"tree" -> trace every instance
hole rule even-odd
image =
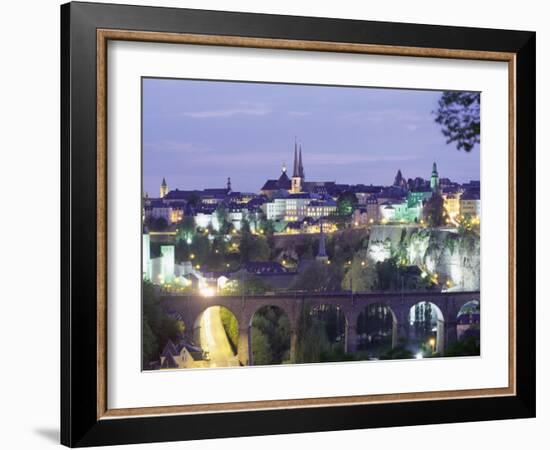
[[[152,232],[153,231],[163,231],[167,229],[168,228],[168,224],[167,220],[163,217],[153,217],[148,221],[148,225]]]
[[[192,207],[194,208],[198,205],[200,204],[201,200],[200,196],[196,193],[192,193],[188,198],[187,200],[187,204]]]
[[[430,199],[428,199],[423,208],[423,214],[425,219],[431,227],[435,227],[445,225],[449,219],[448,214],[444,206],[444,200],[440,194],[434,193]]]
[[[378,285],[378,274],[376,268],[366,262],[366,257],[365,252],[359,252],[353,259],[350,267],[343,278],[342,285],[342,290],[351,290],[354,292],[367,292],[375,290]]]
[[[252,322],[252,341],[253,365],[280,364],[289,359],[290,341],[290,324],[287,316],[280,308],[273,306],[266,306],[255,312]]]
[[[178,224],[176,228],[176,242],[182,241],[186,242],[191,242],[194,235],[196,231],[196,226],[195,221],[193,216],[185,216]]]
[[[442,95],[438,103],[437,115],[435,121],[442,126],[442,133],[447,139],[447,144],[455,142],[458,150],[462,149],[467,152],[470,152],[474,146],[480,142],[480,93],[476,92],[456,92],[446,91]]]
[[[312,363],[319,362],[321,352],[328,346],[328,342],[325,330],[321,322],[312,316],[308,307],[305,304],[301,312],[297,329],[296,348],[295,363]]]
[[[480,345],[479,340],[474,337],[471,337],[464,340],[458,341],[454,343],[449,345],[444,352],[444,356],[476,356],[480,355]]]
[[[228,212],[225,204],[221,203],[217,208],[215,212],[216,218],[219,224],[218,229],[220,234],[224,235],[229,234],[232,226],[231,222],[228,219]]]
[[[183,331],[183,324],[177,320],[170,317],[164,313],[156,296],[154,287],[149,281],[143,281],[142,337],[143,341],[142,350],[142,360],[143,368],[147,368],[149,362],[157,358],[169,339],[175,341],[180,336]]]
[[[305,271],[300,274],[294,284],[294,289],[315,292],[331,292],[340,291],[343,277],[343,271],[339,264],[329,264],[318,261],[316,261],[308,267]]]
[[[339,215],[344,216],[349,216],[352,214],[358,203],[358,199],[354,193],[349,191],[345,191],[338,197],[337,204],[337,208]]]
[[[243,227],[241,231],[240,250],[241,262],[246,263],[252,261],[265,261],[269,260],[270,252],[271,252],[266,238],[262,236],[254,236],[250,231],[249,227],[244,227],[245,222],[243,220]]]

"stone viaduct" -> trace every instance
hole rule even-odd
[[[394,347],[400,337],[407,338],[410,334],[410,323],[409,314],[412,307],[418,303],[427,302],[437,306],[441,314],[438,320],[436,350],[440,352],[449,344],[455,341],[457,336],[456,327],[457,316],[461,308],[470,301],[480,301],[480,292],[416,292],[370,293],[291,293],[257,296],[220,296],[208,297],[165,294],[161,295],[161,303],[166,311],[177,312],[184,318],[185,328],[192,338],[193,330],[198,327],[202,313],[211,306],[223,306],[233,313],[239,323],[238,356],[241,365],[248,365],[252,359],[250,342],[252,320],[255,313],[264,306],[275,306],[281,308],[288,317],[291,325],[291,334],[290,357],[292,361],[295,353],[297,323],[304,304],[313,309],[322,305],[338,306],[345,317],[345,350],[349,353],[355,352],[357,347],[357,323],[359,316],[370,304],[385,305],[393,314],[393,336],[392,343]]]

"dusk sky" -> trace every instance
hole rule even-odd
[[[479,179],[479,145],[469,153],[457,150],[454,144],[447,145],[439,125],[434,122],[434,115],[441,92],[431,91],[231,82],[152,79],[143,79],[143,175],[144,191],[154,197],[158,196],[161,180],[165,177],[170,190],[177,188],[182,190],[224,187],[227,177],[231,177],[233,191],[258,192],[266,180],[280,177],[282,163],[287,165],[287,173],[291,176],[295,136],[302,147],[306,181],[332,181],[349,184],[391,184],[398,169],[408,178],[422,177],[429,180],[433,161],[437,162],[439,175],[460,182]]]

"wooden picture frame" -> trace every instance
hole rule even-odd
[[[535,416],[535,232],[535,33],[529,32],[359,21],[86,3],[76,2],[61,6],[61,120],[62,259],[61,364],[61,442],[69,446],[83,446],[242,436],[531,417]],[[107,77],[107,44],[109,40],[194,44],[311,51],[507,61],[509,69],[509,237],[509,386],[505,388],[342,397],[160,407],[125,409],[110,409],[107,404],[107,309],[106,305],[107,243],[107,119],[106,115]]]

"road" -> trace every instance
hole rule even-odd
[[[224,329],[220,314],[220,306],[215,306],[207,309],[202,316],[200,324],[200,346],[204,351],[209,353],[210,360],[208,366],[211,367],[227,367],[239,365],[238,358],[234,355]]]

